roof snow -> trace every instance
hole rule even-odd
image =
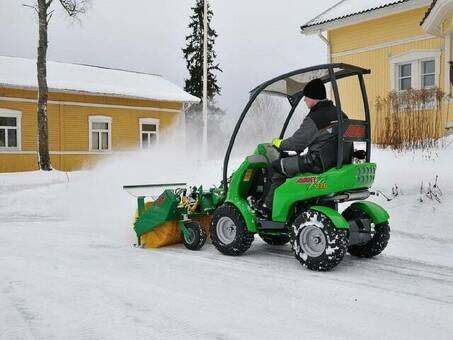
[[[116,97],[132,98],[150,100],[189,102],[199,102],[198,98],[191,95],[161,76],[157,75],[78,64],[72,64],[47,61],[47,79],[49,91],[58,92],[72,92],[92,94]],[[37,89],[37,79],[36,60],[14,57],[0,56],[0,86],[18,88]]]
[[[430,1],[414,0],[398,0],[400,1],[390,0],[342,0],[336,3],[336,4],[301,26],[301,31],[306,31],[310,30],[316,26],[332,22],[349,17],[363,15],[376,10],[403,5],[418,5],[416,4],[426,5],[430,3]]]

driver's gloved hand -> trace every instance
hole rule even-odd
[[[272,145],[277,149],[280,150],[280,146],[282,142],[282,139],[276,138],[275,137],[272,141]]]

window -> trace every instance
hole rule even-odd
[[[20,150],[21,146],[21,112],[7,109],[0,109],[0,150],[10,151],[11,150]]]
[[[148,149],[154,145],[159,142],[159,120],[151,118],[142,118],[139,120],[140,128],[140,149]]]
[[[422,84],[422,88],[427,88],[436,86],[435,85],[435,60],[427,60],[421,62],[422,66],[421,68],[422,70],[421,78]]]
[[[440,61],[441,50],[422,50],[418,51],[413,51],[399,55],[390,58],[390,73],[392,86],[392,90],[404,91],[410,88],[416,89],[438,87],[439,85]]]
[[[111,124],[112,120],[111,117],[103,116],[89,116],[89,147],[90,151],[111,151]]]
[[[398,75],[399,73],[398,80],[398,90],[402,91],[411,88],[412,80],[412,65],[410,64],[400,64],[402,65],[398,65],[399,70]]]

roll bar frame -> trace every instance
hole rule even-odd
[[[261,84],[251,91],[249,100],[242,112],[236,124],[230,139],[224,160],[223,169],[223,183],[225,196],[228,191],[228,166],[231,153],[238,133],[243,121],[257,97],[269,86],[279,81],[287,79],[293,76],[319,70],[328,70],[329,77],[323,80],[324,83],[331,83],[337,111],[338,123],[338,148],[337,169],[341,168],[343,164],[344,132],[344,121],[341,108],[341,102],[338,87],[337,80],[352,76],[357,76],[359,81],[364,106],[365,118],[366,161],[369,162],[371,155],[371,124],[369,107],[365,84],[363,75],[371,73],[370,70],[348,64],[340,63],[334,63],[332,64],[324,64],[305,68],[293,71],[274,78]],[[283,125],[279,138],[283,139],[284,135],[296,109],[298,106],[303,96],[302,91],[288,97],[291,107],[287,117]],[[335,68],[339,68],[341,70],[335,73]]]

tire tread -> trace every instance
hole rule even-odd
[[[248,232],[246,224],[239,210],[231,204],[224,204],[214,211],[211,223],[211,237],[213,245],[224,255],[233,256],[237,256],[241,255],[249,249],[254,239],[254,234],[249,232]],[[236,226],[236,239],[230,244],[226,245],[221,242],[217,236],[216,225],[219,219],[225,216],[230,217],[234,222]]]

